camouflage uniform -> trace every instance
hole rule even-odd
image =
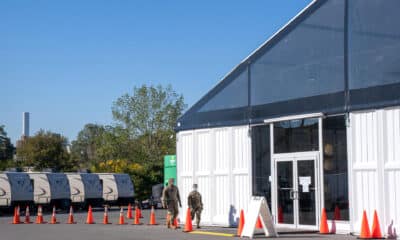
[[[203,209],[203,206],[201,194],[196,190],[194,190],[189,194],[188,199],[188,205],[190,209],[191,213],[191,215],[192,221],[196,215],[196,224],[198,229],[200,227],[201,213]]]
[[[166,187],[163,191],[162,198],[162,199],[164,203],[164,206],[167,206],[170,217],[168,227],[173,226],[174,226],[174,221],[177,216],[179,212],[178,207],[178,202],[180,207],[181,206],[181,202],[178,188],[174,185]]]

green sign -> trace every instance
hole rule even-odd
[[[175,179],[175,184],[177,184],[176,173],[176,155],[168,155],[164,156],[164,184],[166,184],[168,183],[168,179],[173,178]]]

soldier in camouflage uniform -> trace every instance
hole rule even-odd
[[[177,227],[178,226],[174,226],[174,221],[177,216],[179,212],[178,208],[178,204],[179,202],[179,207],[182,207],[178,188],[174,185],[174,180],[172,177],[168,182],[168,187],[164,188],[162,196],[163,207],[168,209],[169,217],[169,219],[167,219],[167,227],[176,229]]]
[[[188,206],[190,209],[191,215],[192,221],[196,215],[196,222],[197,228],[200,228],[201,213],[203,209],[203,206],[201,194],[197,191],[198,186],[197,184],[193,184],[193,191],[191,192],[190,193],[188,197]]]

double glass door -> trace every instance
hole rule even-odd
[[[277,224],[289,224],[297,227],[302,225],[313,226],[317,226],[316,203],[316,172],[315,168],[316,158],[293,158],[280,159],[275,161],[276,177],[276,208]]]

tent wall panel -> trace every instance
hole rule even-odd
[[[391,109],[386,109],[383,113],[384,134],[383,145],[385,155],[384,174],[384,178],[385,193],[383,194],[385,201],[385,221],[387,225],[393,220],[399,230],[400,226],[400,108],[393,108]]]
[[[202,217],[202,222],[206,224],[225,225],[223,226],[236,225],[241,209],[246,210],[251,194],[251,178],[250,174],[251,168],[251,152],[250,139],[248,135],[249,130],[248,126],[207,129],[192,131],[182,131],[177,134],[177,170],[178,186],[180,189],[183,202],[183,209],[187,209],[187,197],[194,183],[199,184],[199,190],[203,197],[204,207]],[[191,151],[193,151],[193,156],[185,151],[185,146],[191,146]],[[184,211],[180,211],[180,218],[184,219],[185,215]]]
[[[373,211],[377,209],[384,232],[388,224],[393,220],[396,226],[400,226],[399,211],[400,213],[400,188],[397,183],[400,182],[400,161],[398,157],[400,142],[399,108],[388,108],[390,109],[375,110],[360,112],[355,112],[350,115],[350,127],[349,127],[351,143],[351,147],[349,151],[352,179],[350,196],[351,194],[350,208],[352,211],[351,219],[353,231],[357,232],[360,228],[362,213],[364,209],[368,212],[369,218],[372,218]]]

